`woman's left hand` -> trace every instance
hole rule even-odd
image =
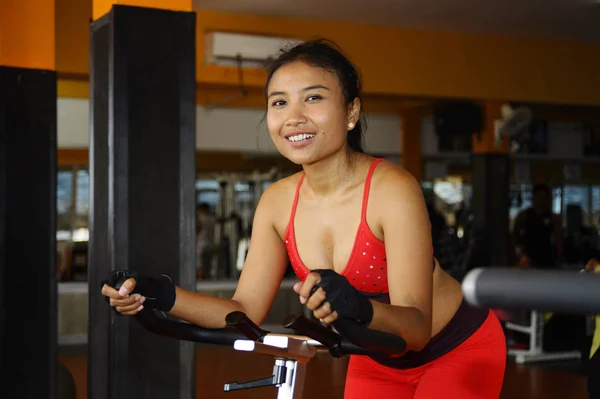
[[[345,318],[352,319],[367,327],[371,323],[373,316],[373,306],[370,300],[351,285],[347,278],[330,269],[320,269],[318,270],[313,270],[307,277],[303,283],[299,283],[295,285],[294,289],[300,296],[300,301],[310,309],[316,317],[326,323],[332,323],[338,318]]]
[[[294,285],[294,291],[299,295],[301,304],[306,304],[307,308],[313,311],[313,315],[321,321],[328,324],[332,323],[338,318],[338,314],[336,311],[332,311],[330,303],[326,301],[326,293],[322,287],[319,287],[311,296],[310,294],[313,287],[321,281],[321,277],[319,273],[311,272],[303,282],[299,282]]]

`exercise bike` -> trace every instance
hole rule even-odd
[[[180,321],[169,319],[162,313],[145,307],[134,318],[147,330],[155,334],[180,340],[219,345],[232,345],[237,351],[252,352],[273,356],[274,360],[273,374],[268,377],[241,383],[236,381],[224,383],[224,392],[265,387],[276,387],[278,391],[277,399],[302,399],[307,365],[318,351],[327,351],[334,357],[338,358],[348,355],[380,356],[385,355],[402,355],[406,349],[406,342],[399,336],[369,329],[350,319],[338,319],[332,325],[336,331],[331,330],[316,322],[311,320],[300,314],[292,315],[283,321],[282,325],[297,334],[276,334],[262,329],[250,320],[243,312],[235,311],[226,316],[226,327],[221,329],[208,329]],[[125,280],[121,279],[114,285],[117,290]]]

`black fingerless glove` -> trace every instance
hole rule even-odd
[[[176,297],[175,285],[172,279],[168,276],[163,274],[157,277],[151,277],[140,275],[134,272],[119,270],[110,272],[108,280],[103,281],[102,285],[106,284],[115,288],[117,284],[121,284],[129,278],[133,278],[137,281],[134,290],[130,294],[139,294],[145,297],[144,307],[152,308],[167,312],[171,310],[174,305]]]
[[[312,272],[320,273],[321,281],[313,287],[310,294],[312,296],[320,287],[325,291],[326,301],[329,302],[332,311],[336,311],[340,317],[354,319],[364,326],[368,326],[371,322],[373,317],[373,307],[370,300],[351,285],[347,279],[343,276],[330,269],[314,270]]]

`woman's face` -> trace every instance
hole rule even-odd
[[[273,75],[267,91],[267,123],[269,132],[275,146],[281,154],[296,164],[311,164],[345,148],[349,122],[356,124],[360,105],[357,100],[349,113],[345,104],[341,85],[335,75],[321,68],[311,66],[299,60],[279,68]]]

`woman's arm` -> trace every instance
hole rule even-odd
[[[370,328],[400,335],[405,339],[409,350],[420,350],[427,344],[431,336],[432,324],[433,268],[433,253],[430,222],[420,185],[409,173],[401,169],[391,168],[381,178],[372,197],[377,206],[370,209],[382,210],[377,212],[377,219],[383,231],[386,250],[389,294],[391,305],[385,304],[372,300],[373,308],[373,317]]]
[[[265,191],[259,202],[254,217],[252,235],[247,257],[234,295],[232,299],[225,299],[213,297],[176,288],[176,301],[169,313],[178,318],[197,325],[208,328],[220,328],[225,327],[225,316],[232,311],[242,311],[259,326],[263,322],[279,288],[287,265],[287,253],[284,245],[274,226],[277,206],[279,202],[278,187],[275,183]]]

